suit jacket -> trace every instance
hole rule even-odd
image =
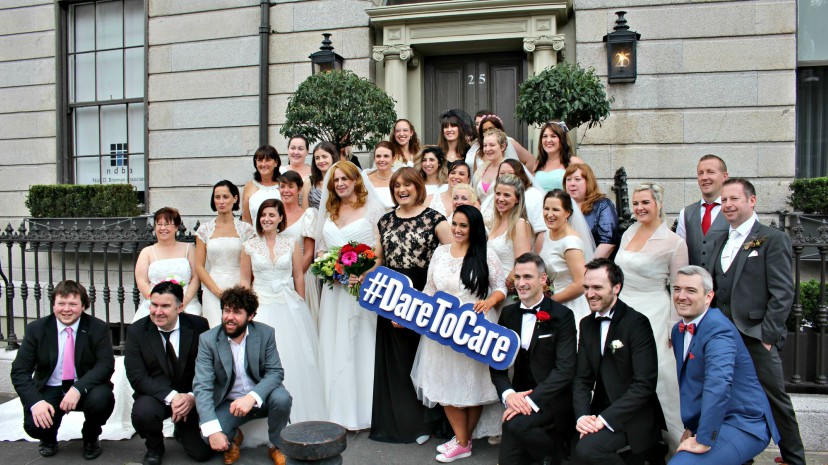
[[[170,392],[174,390],[182,393],[191,392],[195,371],[195,362],[198,351],[199,336],[210,328],[205,318],[180,312],[179,318],[178,377],[169,372],[164,341],[156,326],[148,316],[140,319],[131,325],[127,333],[124,362],[127,377],[134,391],[133,397],[141,395],[151,396],[163,402]]]
[[[712,222],[706,235],[702,232],[701,221],[703,214],[702,206],[698,201],[685,207],[684,212],[684,220],[685,238],[688,248],[689,264],[701,266],[713,274],[713,261],[717,258],[716,253],[728,236],[729,226],[721,211]]]
[[[56,367],[58,356],[58,343],[57,320],[53,313],[27,324],[23,343],[12,364],[11,379],[17,393],[26,409],[30,409],[33,405],[43,399],[41,392]],[[75,368],[78,379],[73,385],[83,396],[96,386],[107,385],[113,389],[110,379],[114,371],[114,353],[108,326],[105,322],[82,312],[80,316],[78,329],[75,338]]]
[[[226,397],[232,388],[235,379],[233,358],[228,337],[220,325],[200,334],[193,389],[201,425],[216,419],[215,409]],[[245,364],[248,375],[255,384],[253,390],[264,402],[270,393],[282,385],[284,373],[276,346],[274,329],[266,324],[251,321],[248,326],[248,333],[246,341]]]
[[[710,308],[699,323],[690,342],[687,358],[684,358],[684,338],[687,333],[679,332],[677,323],[672,330],[673,351],[676,358],[680,393],[681,416],[685,427],[697,435],[697,442],[713,447],[723,424],[727,424],[759,438],[765,438],[766,431],[770,431],[775,441],[780,440],[767,398],[757,377],[753,362],[737,329],[717,308]]]
[[[508,376],[508,370],[497,370],[490,367],[491,377],[500,397],[508,389],[519,391],[533,389],[533,393],[529,396],[540,409],[552,409],[555,423],[562,431],[574,424],[572,409],[572,380],[575,374],[576,358],[576,329],[572,311],[563,305],[544,296],[540,309],[550,314],[550,320],[536,323],[528,351],[521,348],[514,367],[515,379],[529,379],[529,374],[536,385],[514,387]],[[504,308],[499,320],[499,324],[521,335],[523,315],[519,302]]]
[[[792,306],[794,295],[794,287],[792,275],[792,247],[790,238],[780,230],[763,225],[757,219],[744,243],[761,239],[762,245],[745,250],[744,246],[740,247],[728,271],[734,273],[729,299],[723,299],[719,294],[724,294],[720,289],[720,276],[714,272],[716,297],[712,306],[720,308],[726,314],[730,314],[737,328],[744,334],[759,339],[768,344],[777,344],[780,349],[787,331],[785,323]],[[724,248],[724,242],[715,256],[718,263]]]
[[[658,375],[657,353],[652,328],[647,317],[631,308],[619,299],[614,306],[614,314],[610,322],[603,357],[600,350],[600,322],[591,315],[581,319],[576,375],[573,385],[573,400],[575,419],[585,415],[600,415],[615,432],[624,432],[633,451],[637,453],[647,450],[661,438],[660,430],[666,428],[661,408],[655,392]],[[593,400],[593,393],[600,376],[604,380],[603,386],[610,403],[599,411],[596,407],[603,403],[597,394]],[[613,341],[619,341],[623,346],[613,351],[611,347]]]

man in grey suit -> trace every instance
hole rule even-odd
[[[783,462],[796,465],[805,465],[804,450],[795,413],[790,399],[785,390],[780,354],[786,331],[785,323],[793,302],[794,288],[792,277],[792,251],[790,238],[780,230],[760,224],[754,212],[756,198],[754,186],[747,179],[731,178],[724,183],[722,190],[722,211],[729,224],[728,238],[719,249],[713,264],[715,285],[715,304],[737,327],[753,360],[759,380],[768,398],[781,438],[779,445]]]
[[[685,240],[687,244],[690,264],[703,267],[712,273],[712,266],[716,257],[716,252],[726,238],[728,231],[728,224],[724,216],[719,214],[721,210],[721,191],[723,184],[728,178],[728,174],[726,164],[719,156],[708,154],[701,157],[697,165],[697,181],[702,195],[702,199],[687,206],[680,211],[677,225],[676,233]]]
[[[253,419],[267,418],[270,444],[269,454],[275,465],[284,465],[285,459],[280,450],[280,432],[288,422],[292,401],[291,397],[282,384],[284,373],[277,350],[274,329],[262,323],[256,323],[252,321],[258,307],[258,300],[254,292],[239,286],[226,289],[221,295],[222,324],[200,335],[193,388],[202,434],[208,439],[213,450],[225,452],[225,465],[235,463],[239,458],[239,446],[243,439],[237,427]]]

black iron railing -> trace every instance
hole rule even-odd
[[[0,234],[0,278],[4,295],[5,311],[0,312],[0,342],[6,342],[6,350],[16,350],[24,335],[16,333],[29,322],[51,312],[50,300],[55,285],[65,279],[72,279],[86,286],[90,301],[89,313],[107,322],[113,330],[113,340],[118,350],[122,349],[126,328],[125,316],[132,315],[140,303],[140,293],[133,275],[135,262],[140,251],[155,242],[152,224],[148,221],[139,222],[134,219],[113,221],[96,220],[97,224],[90,220],[50,222],[33,219],[22,222],[16,231],[10,223]],[[196,237],[182,225],[179,229],[178,240],[193,243]]]

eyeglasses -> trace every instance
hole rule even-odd
[[[172,223],[157,223],[156,222],[155,227],[160,228],[164,228],[173,227],[174,229],[175,225]]]

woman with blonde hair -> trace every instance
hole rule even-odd
[[[319,363],[325,400],[330,420],[350,430],[369,429],[371,422],[377,314],[362,309],[345,284],[334,284],[332,288],[325,287],[322,292],[319,311]],[[377,223],[384,213],[385,209],[366,175],[351,162],[341,161],[334,164],[326,174],[320,207],[320,217],[317,222],[316,245],[317,254],[321,255],[333,247],[340,247],[350,242],[362,243],[374,248],[379,243]],[[349,285],[358,287],[364,276],[350,276]]]
[[[479,199],[473,187],[469,184],[462,183],[454,186],[452,190],[452,212],[462,205],[468,205],[478,209],[480,208]]]
[[[619,298],[649,318],[655,339],[658,358],[658,377],[656,392],[662,407],[668,430],[666,436],[669,450],[676,450],[684,430],[680,414],[676,364],[669,337],[673,325],[680,319],[675,310],[669,290],[678,270],[689,263],[687,246],[682,238],[670,230],[665,221],[663,204],[664,192],[660,184],[646,183],[635,187],[632,196],[632,208],[637,221],[623,235],[615,261],[624,272],[624,285]]]
[[[600,191],[595,175],[589,165],[581,163],[572,163],[566,170],[564,176],[566,191],[579,206],[588,224],[596,246],[595,258],[610,258],[618,244],[618,217],[615,205]]]
[[[453,192],[453,188],[459,184],[468,184],[471,180],[470,169],[462,159],[449,163],[448,170],[448,181],[447,188],[440,193],[436,193],[428,196],[425,203],[431,208],[437,211],[447,217],[450,217],[454,209],[452,204]]]
[[[501,130],[497,129],[493,129],[483,134],[481,145],[485,161],[474,173],[474,184],[477,190],[478,197],[483,200],[493,193],[493,186],[497,178],[497,173],[501,163],[505,159],[504,152],[507,146],[508,142],[506,134]]]
[[[497,179],[494,188],[494,214],[493,221],[489,235],[488,248],[494,252],[500,260],[507,278],[511,278],[515,260],[518,256],[531,251],[534,234],[526,214],[524,184],[516,175],[506,174]]]

